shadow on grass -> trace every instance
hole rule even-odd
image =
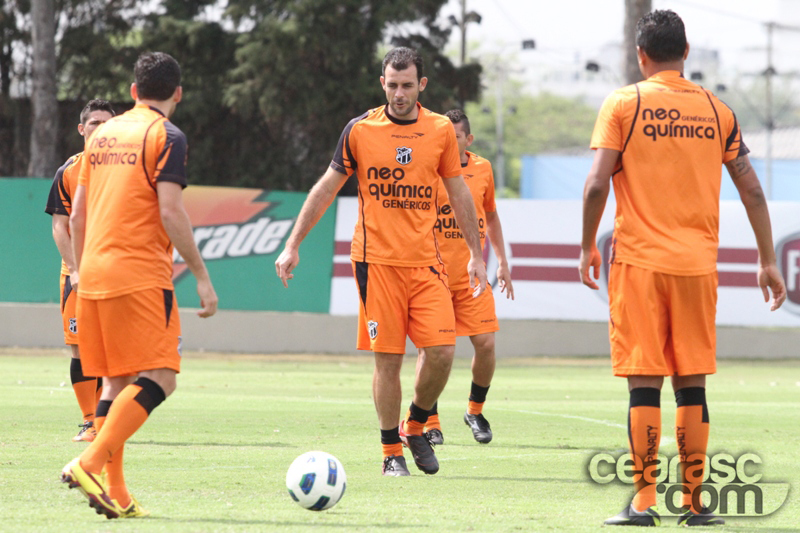
[[[448,444],[442,446],[457,448],[474,448],[478,447],[484,449],[491,449],[495,451],[502,450],[529,449],[552,450],[584,451],[591,452],[596,452],[596,448],[581,447],[577,447],[564,444],[551,446],[528,444],[505,444],[479,445],[475,443],[463,444]]]
[[[475,476],[447,476],[447,480],[464,480],[485,482],[485,481],[516,482],[551,483],[574,483],[585,484],[590,483],[590,481],[585,479],[552,478],[515,477],[497,477]]]
[[[215,524],[238,525],[255,525],[267,527],[295,527],[299,528],[318,527],[327,527],[366,531],[381,528],[387,529],[408,528],[419,528],[417,525],[392,522],[362,524],[348,523],[334,523],[330,522],[310,524],[306,521],[302,522],[259,520],[235,519],[174,519],[167,517],[157,517],[152,516],[142,520],[147,521],[159,521],[177,524],[181,523],[190,524]]]
[[[252,447],[275,448],[296,448],[297,446],[285,443],[276,442],[278,443],[233,443],[211,442],[162,442],[150,440],[148,441],[141,441],[133,440],[131,441],[127,441],[127,444],[150,445],[161,446],[184,447],[196,446],[229,447]]]

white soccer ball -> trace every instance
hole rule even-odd
[[[346,475],[341,462],[332,455],[321,451],[311,451],[301,455],[294,460],[287,471],[286,484],[290,495],[294,501],[304,508],[315,511],[319,511],[331,508],[340,500],[345,491],[346,485]]]

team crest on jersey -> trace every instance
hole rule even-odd
[[[378,321],[370,321],[367,323],[370,339],[374,340],[377,336]]]
[[[74,334],[78,333],[77,332],[77,318],[69,318],[69,331]]]
[[[396,150],[397,154],[396,155],[396,161],[402,165],[405,165],[411,162],[412,158],[411,159],[412,149],[407,147],[397,147]]]

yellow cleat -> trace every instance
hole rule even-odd
[[[119,510],[119,518],[140,518],[150,516],[150,511],[144,509],[135,497],[131,494],[131,501],[127,508],[122,508],[115,499],[114,502]]]
[[[68,483],[69,488],[78,488],[83,495],[89,500],[90,507],[94,508],[97,513],[105,515],[108,519],[120,517],[120,509],[110,497],[104,481],[101,476],[85,471],[80,464],[80,457],[74,459],[63,468],[61,475],[61,482]]]

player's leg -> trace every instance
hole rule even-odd
[[[632,473],[639,478],[634,485],[635,493],[632,502],[619,514],[605,521],[605,525],[634,525],[651,526],[660,524],[660,517],[656,510],[656,486],[654,472],[657,462],[661,432],[660,394],[664,376],[672,374],[672,367],[663,350],[669,343],[669,318],[662,277],[658,273],[624,264],[612,264],[609,279],[610,322],[609,327],[613,373],[627,378],[629,394],[628,422],[629,448],[634,465]]]
[[[465,422],[470,428],[476,441],[482,443],[487,443],[491,441],[493,436],[489,423],[483,415],[483,408],[496,366],[495,357],[495,333],[491,332],[470,336],[475,351],[472,361],[472,380],[468,406],[464,418]]]
[[[79,432],[72,440],[92,442],[95,434],[93,423],[97,401],[96,394],[97,378],[84,376],[78,343],[77,294],[73,289],[68,275],[62,274],[60,280],[61,309],[65,343],[70,346],[71,351],[70,368],[70,379],[77,402],[82,414],[82,421]]]
[[[426,473],[433,474],[438,471],[439,466],[430,443],[422,434],[430,412],[436,403],[448,380],[455,349],[455,322],[451,297],[446,278],[437,267],[407,269],[411,278],[409,286],[408,334],[418,349],[425,348],[419,352],[413,400],[409,408],[409,414],[404,426],[407,445],[412,452],[417,466]]]
[[[375,265],[362,262],[353,262],[353,271],[360,297],[357,344],[358,350],[370,350],[374,352],[375,364],[373,376],[373,398],[379,421],[383,456],[382,473],[386,476],[410,476],[405,461],[399,431],[402,392],[400,374],[406,339],[407,318],[407,304],[402,270],[384,265]]]
[[[701,497],[703,472],[705,467],[710,428],[710,420],[706,397],[706,375],[716,371],[716,333],[715,322],[717,294],[717,274],[700,276],[672,276],[672,321],[673,325],[672,344],[674,348],[676,373],[671,377],[676,400],[676,439],[679,444],[680,468],[684,489],[682,505],[685,512],[677,522],[682,525],[719,525],[725,522],[704,508]]]
[[[429,411],[427,421],[423,429],[423,434],[432,445],[439,445],[443,444],[443,437],[441,423],[438,412],[438,399]],[[415,375],[419,374],[420,365],[424,358],[424,348],[418,348],[418,356],[416,364]],[[407,410],[404,420],[408,419],[411,413]]]

